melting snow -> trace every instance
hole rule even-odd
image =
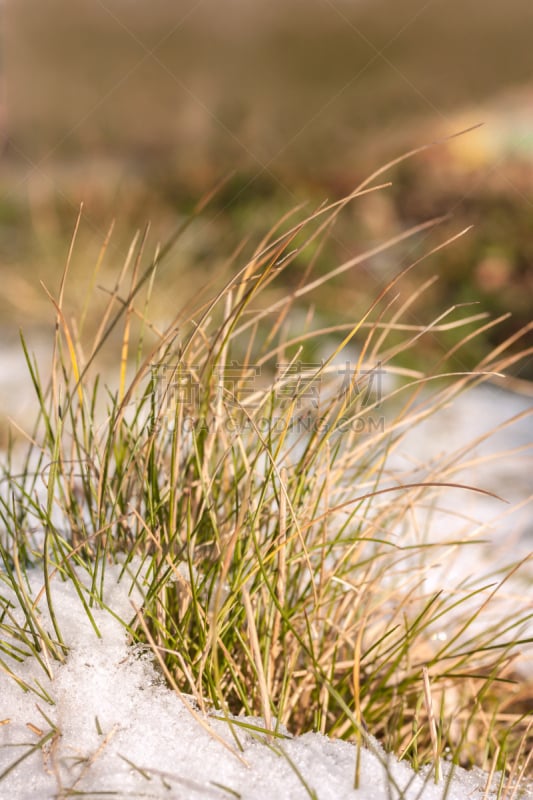
[[[444,777],[437,786],[431,773],[415,775],[408,765],[386,755],[375,740],[369,739],[370,748],[361,750],[360,789],[353,788],[357,750],[355,745],[311,733],[295,738],[270,738],[210,717],[206,721],[226,743],[216,740],[197,720],[181,699],[162,683],[149,657],[128,644],[126,630],[112,613],[102,608],[93,611],[102,638],[98,638],[70,584],[54,581],[54,605],[69,652],[65,664],[52,664],[53,678],[49,680],[33,658],[19,665],[3,657],[23,680],[50,696],[52,704],[30,692],[25,692],[7,675],[0,672],[0,777],[1,796],[19,800],[63,798],[78,792],[93,797],[102,795],[141,798],[260,798],[386,800],[435,800],[496,799],[496,790],[485,793],[486,774],[456,768],[450,777],[450,765],[443,764]],[[139,593],[131,595],[131,580],[126,576],[117,583],[120,566],[107,567],[105,603],[115,614],[129,620],[133,614],[130,599],[140,603]],[[29,573],[32,593],[38,593],[40,575]],[[42,748],[34,748],[48,733],[50,738]],[[255,719],[247,721],[257,726],[262,722]]]

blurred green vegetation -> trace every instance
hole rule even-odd
[[[0,312],[9,325],[41,320],[52,309],[37,281],[56,287],[81,201],[85,209],[73,262],[79,273],[80,305],[90,281],[89,274],[113,218],[117,222],[103,267],[124,261],[133,233],[151,221],[148,249],[165,239],[192,212],[200,197],[222,178],[233,174],[189,229],[166,270],[166,290],[158,302],[163,316],[223,266],[245,238],[239,264],[281,216],[303,201],[308,211],[327,199],[338,199],[385,161],[411,148],[482,121],[486,128],[416,156],[380,178],[394,183],[390,188],[356,201],[341,217],[326,246],[316,257],[315,270],[324,270],[424,219],[452,213],[443,225],[341,277],[316,301],[325,320],[346,321],[363,312],[372,298],[402,266],[467,225],[475,225],[467,235],[417,268],[406,285],[413,292],[432,273],[440,278],[412,307],[413,323],[428,322],[452,304],[479,301],[479,309],[499,315],[511,310],[513,316],[471,343],[472,353],[461,353],[456,368],[469,366],[488,347],[519,330],[531,318],[533,171],[533,105],[530,34],[533,29],[533,6],[529,0],[510,0],[505,4],[454,0],[382,2],[327,0],[272,0],[268,3],[152,0],[148,2],[74,0],[12,0],[3,6],[5,141],[0,188],[0,265],[3,281]],[[289,274],[287,288],[307,266],[311,253],[306,250]],[[533,377],[533,366],[523,363],[520,376]]]

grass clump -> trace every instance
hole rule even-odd
[[[208,287],[163,326],[148,311],[158,273],[172,260],[170,243],[145,264],[146,235],[135,242],[91,337],[67,315],[65,296],[72,249],[54,306],[57,321],[50,379],[46,386],[25,347],[40,412],[25,456],[12,444],[3,476],[1,578],[15,594],[22,617],[6,602],[2,616],[2,667],[24,688],[43,693],[18,677],[16,665],[26,658],[37,658],[46,673],[69,653],[53,608],[52,581],[71,581],[90,620],[93,608],[103,605],[107,565],[117,563],[145,598],[124,622],[133,641],[148,645],[168,682],[206,714],[262,716],[265,730],[277,734],[285,724],[294,734],[312,729],[364,744],[373,733],[390,749],[416,766],[438,765],[441,758],[501,770],[513,786],[532,738],[524,702],[508,703],[517,683],[514,662],[528,614],[495,622],[489,610],[506,576],[432,589],[427,574],[453,549],[476,546],[475,533],[438,539],[415,523],[417,509],[437,504],[441,491],[484,492],[454,480],[455,464],[430,465],[412,475],[395,472],[390,461],[406,432],[487,376],[499,374],[520,356],[508,354],[509,341],[481,361],[473,372],[440,375],[451,352],[422,372],[395,367],[399,357],[424,338],[452,328],[463,329],[462,344],[494,323],[477,314],[449,309],[417,326],[403,322],[418,296],[401,296],[402,280],[424,257],[404,268],[356,321],[321,328],[311,311],[327,281],[365,262],[362,254],[316,278],[313,273],[319,247],[346,205],[365,192],[380,190],[367,182],[351,195],[298,221],[282,220],[241,269],[231,266],[221,288]],[[282,272],[310,249],[314,254],[306,273],[291,291],[276,289]],[[422,234],[434,223],[426,223],[375,249],[383,250]],[[40,569],[44,588],[38,598],[31,595],[27,572]],[[40,604],[50,613],[51,630],[41,623]]]

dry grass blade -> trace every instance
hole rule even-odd
[[[496,625],[490,611],[497,597],[528,569],[527,559],[518,559],[505,573],[433,587],[430,580],[480,533],[459,506],[461,495],[500,500],[499,494],[454,477],[482,436],[437,461],[400,473],[393,463],[407,433],[446,407],[465,390],[495,376],[520,359],[514,335],[479,362],[476,370],[456,370],[450,363],[462,346],[496,323],[459,305],[414,325],[412,314],[434,282],[428,278],[403,298],[404,282],[424,259],[453,244],[465,228],[387,279],[353,319],[316,320],[307,298],[358,264],[436,226],[438,219],[417,225],[335,267],[321,261],[320,242],[343,209],[362,193],[380,171],[347,197],[323,206],[295,224],[287,217],[262,237],[252,256],[217,279],[220,286],[181,308],[167,327],[146,315],[157,271],[179,240],[175,237],[144,265],[148,231],[135,241],[109,294],[91,345],[81,340],[91,309],[79,329],[68,321],[66,269],[54,304],[57,327],[50,388],[43,390],[37,368],[25,350],[40,410],[21,469],[5,471],[6,494],[0,496],[2,580],[19,617],[8,604],[2,612],[3,672],[22,689],[43,693],[20,677],[20,659],[32,658],[49,677],[68,649],[54,611],[54,582],[67,581],[97,633],[92,606],[114,613],[105,600],[110,564],[143,596],[124,625],[133,639],[152,652],[161,674],[198,722],[242,762],[236,730],[244,717],[262,715],[268,741],[286,724],[294,734],[313,729],[372,748],[371,734],[415,766],[435,765],[446,751],[454,762],[505,770],[515,786],[525,779],[532,736],[524,715],[510,706],[517,645],[529,641],[527,615],[509,614]],[[454,490],[451,513],[471,528],[468,536],[433,536],[428,510],[439,510],[449,489]],[[425,367],[414,356],[425,337],[451,332],[457,337]],[[210,708],[228,722],[235,748],[214,731],[204,713]],[[104,344],[115,349],[116,376],[105,363],[105,388],[97,375]],[[311,259],[302,279],[294,279],[290,268],[308,252]],[[27,576],[37,569],[42,577],[37,589]],[[115,342],[112,334],[121,320],[125,328]],[[402,792],[390,776],[391,792]]]

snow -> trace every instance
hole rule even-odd
[[[530,590],[533,580],[533,480],[533,406],[531,398],[488,384],[466,391],[432,416],[410,429],[387,463],[398,482],[437,480],[449,481],[491,492],[497,497],[457,488],[439,489],[436,504],[416,509],[417,525],[413,525],[410,534],[415,544],[456,540],[473,543],[468,547],[458,547],[442,556],[440,565],[434,564],[424,577],[428,591],[437,591],[446,585],[470,587],[503,578],[513,565],[522,560],[522,564],[511,579],[506,581],[492,605],[494,612],[503,615],[511,608],[520,608],[531,615],[529,627],[523,635],[533,636],[533,600]],[[480,623],[487,624],[485,613]],[[533,671],[533,660],[528,672]],[[528,655],[533,659],[532,648]]]
[[[457,769],[449,776],[450,765],[443,764],[444,777],[437,785],[431,772],[415,775],[408,765],[386,755],[372,737],[361,751],[359,790],[353,788],[356,753],[355,745],[312,733],[295,738],[268,738],[211,716],[205,720],[224,742],[218,740],[200,723],[180,697],[162,683],[148,655],[128,644],[127,633],[116,617],[132,618],[131,601],[142,602],[138,591],[131,593],[131,580],[126,573],[118,583],[120,566],[106,567],[105,609],[94,609],[94,618],[102,638],[98,638],[70,583],[53,582],[53,602],[64,637],[70,648],[65,664],[52,664],[53,677],[49,680],[33,658],[11,667],[28,684],[42,687],[53,703],[48,703],[31,692],[24,693],[8,675],[0,673],[0,756],[1,796],[21,800],[47,800],[83,792],[94,798],[104,793],[119,797],[152,798],[209,798],[240,797],[247,800],[317,797],[321,800],[390,800],[398,797],[407,800],[464,800],[468,798],[496,798],[496,790],[483,794],[487,778],[482,772]],[[32,596],[40,591],[40,575],[29,573]],[[49,731],[51,736],[44,748],[31,750]],[[260,727],[262,721],[254,719],[247,722]]]

